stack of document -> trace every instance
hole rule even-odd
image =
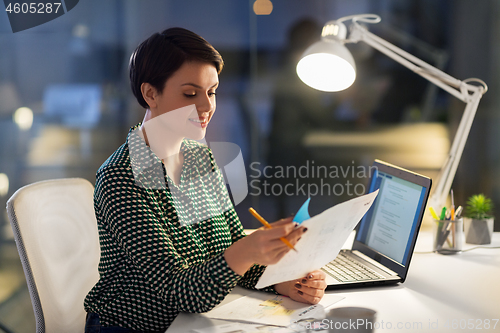
[[[229,332],[235,332],[234,329],[238,328],[238,332],[252,332],[258,327],[258,332],[261,333],[267,331],[275,333],[282,332],[293,332],[296,330],[277,330],[284,327],[293,327],[302,322],[313,319],[324,318],[327,309],[337,302],[345,298],[334,294],[325,294],[319,304],[314,305],[297,302],[285,296],[266,293],[257,291],[233,301],[206,313],[205,316],[214,319],[228,320],[234,323],[225,325],[213,327],[209,330],[203,329],[194,331],[199,333],[218,332],[222,333]],[[269,327],[264,329],[261,325],[270,325],[276,327]],[[261,324],[259,325],[241,325],[242,323],[247,324]]]

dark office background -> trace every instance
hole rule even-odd
[[[315,21],[320,27],[328,20],[359,13],[375,13],[381,16],[382,23],[368,27],[372,31],[460,79],[477,77],[485,81],[490,89],[480,103],[453,185],[456,203],[463,204],[471,194],[484,193],[494,200],[498,220],[500,209],[500,90],[500,1],[489,0],[272,0],[274,8],[269,16],[256,16],[252,9],[254,1],[234,0],[81,0],[73,10],[55,20],[25,31],[12,33],[6,13],[2,10],[0,18],[0,204],[4,207],[7,200],[19,187],[40,180],[68,177],[83,177],[94,183],[96,170],[115,149],[123,143],[130,127],[142,120],[143,112],[130,92],[127,69],[129,56],[138,43],[153,33],[169,27],[180,26],[200,34],[219,50],[225,61],[217,97],[217,111],[208,129],[207,142],[233,142],[241,148],[249,181],[256,178],[249,164],[259,161],[260,168],[269,165],[273,149],[273,135],[289,135],[299,141],[295,150],[285,152],[291,163],[301,164],[304,156],[320,165],[368,166],[374,158],[386,157],[388,161],[436,177],[462,115],[464,104],[429,86],[426,81],[390,59],[362,45],[350,45],[358,67],[358,80],[352,92],[323,94],[308,91],[306,87],[292,86],[287,93],[308,94],[311,115],[320,108],[325,111],[320,122],[309,121],[283,126],[288,121],[286,110],[281,110],[273,125],[273,114],[278,115],[277,96],[290,88],[279,80],[286,78],[291,51],[304,46],[291,43],[289,35],[298,22]],[[394,136],[391,141],[416,140],[415,151],[392,151],[381,142],[374,151],[353,150],[342,147],[316,147],[304,144],[305,136],[314,131],[366,136],[388,128]],[[250,228],[257,226],[246,210],[250,205],[257,207],[269,221],[295,212],[303,197],[281,199],[275,195],[256,195],[250,188],[250,195],[236,207],[244,226]],[[313,214],[348,197],[345,193],[339,196],[318,195],[311,207]],[[8,251],[12,238],[6,213],[3,209],[0,217],[1,235],[0,252]],[[23,116],[14,121],[14,113],[21,107],[29,107],[33,113],[32,125],[22,130]],[[0,309],[0,322],[9,310],[6,306],[14,291],[3,296],[8,301]],[[424,139],[444,136],[445,140],[435,144]],[[21,319],[17,324],[18,332],[24,332]],[[397,132],[406,126],[418,130]],[[293,38],[309,38],[299,33]],[[422,155],[422,148],[433,152]],[[421,137],[407,138],[415,132]],[[305,179],[313,184],[319,179]],[[418,147],[419,142],[428,146]]]
[[[355,13],[377,12],[382,18],[382,23],[369,27],[373,31],[460,79],[479,77],[488,83],[490,90],[481,101],[453,186],[458,202],[463,203],[472,193],[486,193],[500,208],[498,133],[497,89],[498,56],[498,4],[494,1],[381,1],[276,0],[270,16],[256,16],[252,9],[253,1],[102,1],[85,0],[61,18],[13,35],[5,12],[0,15],[0,122],[2,139],[0,169],[9,185],[1,192],[3,203],[19,187],[43,179],[66,177],[83,177],[93,182],[96,169],[124,140],[129,127],[140,121],[143,113],[130,94],[127,76],[128,58],[138,43],[154,32],[173,26],[185,27],[202,35],[220,51],[227,65],[221,75],[217,114],[208,130],[207,141],[233,142],[241,148],[250,181],[257,174],[248,165],[258,161],[261,169],[269,163],[273,132],[286,136],[287,132],[328,131],[368,132],[380,127],[420,123],[443,124],[451,141],[465,105],[438,90],[432,101],[431,111],[423,109],[429,84],[402,66],[363,45],[349,45],[357,61],[358,71],[357,87],[346,93],[316,94],[322,105],[329,105],[331,113],[323,116],[327,120],[320,124],[297,124],[288,128],[279,126],[279,118],[273,126],[273,114],[276,110],[275,96],[282,86],[279,80],[291,51],[290,36],[292,28],[302,20],[311,20],[321,25],[328,20]],[[343,156],[343,150],[335,148],[321,150],[320,155],[311,147],[297,147],[296,155],[304,154],[321,165],[368,165],[376,153]],[[269,218],[277,218],[280,212],[293,213],[295,203],[286,203],[284,210],[275,209],[276,194],[255,196],[251,188],[249,198],[237,206],[245,226],[254,226],[245,211],[250,203],[269,211]],[[19,107],[29,107],[34,113],[33,126],[22,131],[13,120],[13,114]],[[404,165],[434,177],[443,157],[439,155],[434,162]],[[84,108],[70,96],[87,96],[79,88],[96,92],[94,112]],[[1,214],[2,224],[6,225],[5,214]],[[295,155],[290,150],[285,155]]]
[[[304,47],[291,44],[291,30],[302,20],[314,21],[320,26],[328,20],[355,13],[378,13],[383,23],[369,27],[374,32],[460,79],[479,77],[488,83],[490,90],[482,100],[453,185],[459,204],[473,193],[486,193],[500,208],[500,194],[498,182],[499,153],[496,148],[498,117],[496,92],[498,65],[497,13],[499,5],[494,1],[397,1],[379,0],[375,1],[273,0],[274,9],[270,16],[256,16],[252,9],[253,1],[101,1],[85,0],[61,18],[13,35],[5,12],[0,15],[0,122],[2,136],[0,172],[6,175],[10,186],[1,193],[3,202],[19,187],[43,179],[66,177],[83,177],[93,182],[96,169],[124,140],[129,127],[140,121],[143,113],[130,94],[127,76],[128,58],[137,44],[152,33],[168,27],[181,26],[201,34],[219,50],[225,59],[226,67],[221,74],[217,114],[208,130],[207,141],[233,142],[241,148],[250,181],[257,175],[248,165],[257,161],[261,169],[269,163],[275,137],[298,133],[293,139],[299,140],[308,131],[334,131],[368,132],[380,127],[401,124],[436,123],[443,124],[451,141],[465,106],[438,89],[431,99],[432,110],[424,108],[428,83],[397,63],[364,45],[349,45],[357,61],[358,71],[357,87],[345,93],[318,94],[312,97],[331,108],[320,123],[295,124],[291,127],[278,126],[287,119],[273,119],[273,113],[286,118],[286,110],[277,111],[275,96],[283,85],[280,81],[293,47]],[[378,153],[350,155],[337,147],[318,151],[310,147],[298,147],[277,157],[293,161],[293,154],[306,156],[320,165],[368,165]],[[247,200],[237,206],[245,226],[254,226],[245,209],[252,203],[267,211],[270,220],[284,213],[293,213],[301,198],[284,204],[277,202],[277,190],[256,196],[257,189],[251,189]],[[433,161],[403,164],[435,178],[444,155],[441,148]],[[34,120],[30,129],[21,130],[13,120],[14,111],[23,106],[33,110]],[[86,96],[82,89],[96,90],[94,117],[70,96]],[[311,209],[316,212],[331,204],[328,198],[318,196]],[[292,35],[294,41],[309,33],[306,26],[305,33]],[[295,166],[303,166],[305,159],[298,159]],[[2,224],[6,225],[5,214],[1,214]],[[399,160],[389,161],[401,165]],[[421,135],[426,136],[425,127]]]

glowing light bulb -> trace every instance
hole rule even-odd
[[[356,72],[354,60],[346,47],[337,41],[327,40],[323,39],[309,47],[304,53],[296,68],[297,74],[302,81],[311,87],[318,90],[329,92],[340,91],[345,89],[352,85],[356,77]]]

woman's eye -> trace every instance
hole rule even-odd
[[[209,95],[210,97],[218,95],[214,92],[210,92]]]
[[[197,95],[195,94],[184,94],[185,96],[189,98],[194,97]]]

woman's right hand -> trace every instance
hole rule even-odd
[[[279,239],[283,236],[294,246],[307,229],[303,227],[295,228],[295,224],[293,221],[293,216],[273,223],[271,223],[272,229],[268,229],[264,227],[259,228],[251,234],[239,240],[226,249],[224,256],[229,267],[238,274],[243,275],[253,264],[268,265],[275,264],[291,249]]]

